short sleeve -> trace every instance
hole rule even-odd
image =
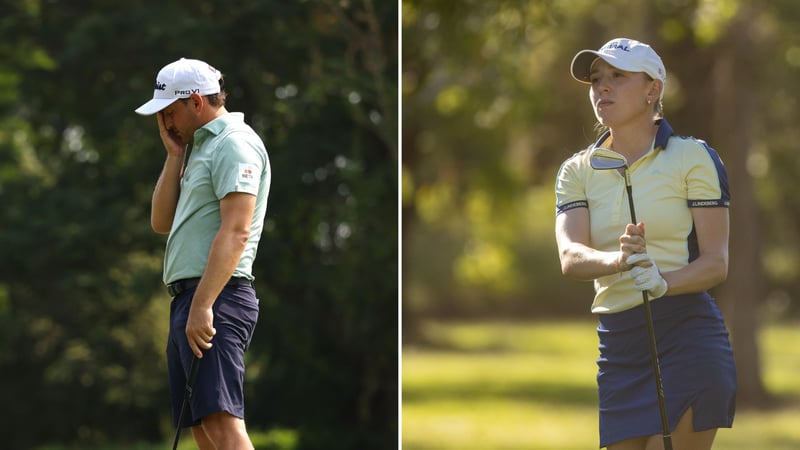
[[[555,188],[556,198],[556,215],[572,209],[581,207],[588,208],[588,203],[585,192],[585,180],[580,174],[580,154],[576,154],[561,165],[557,175]]]
[[[212,173],[215,194],[218,199],[222,199],[228,194],[234,192],[242,192],[254,195],[258,194],[262,173],[265,168],[265,161],[260,152],[258,146],[251,142],[246,133],[231,133],[223,139],[215,155]]]
[[[701,141],[698,141],[699,150],[688,153],[686,178],[687,186],[687,200],[689,208],[704,207],[728,207],[730,203],[730,197],[727,172],[717,152]]]

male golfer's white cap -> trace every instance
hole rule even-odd
[[[220,85],[221,73],[210,65],[200,60],[183,58],[167,65],[159,71],[157,75],[152,99],[135,110],[139,115],[151,115],[160,111],[179,99],[190,97],[194,92],[204,96],[219,93],[221,89]]]
[[[577,81],[591,84],[590,75],[591,67],[597,59],[601,58],[611,65],[622,70],[632,72],[644,72],[654,79],[661,80],[664,87],[666,83],[666,69],[661,59],[649,45],[635,40],[623,38],[617,38],[608,42],[598,50],[583,50],[577,53],[571,62],[571,74]],[[665,90],[662,86],[661,95],[662,99]]]

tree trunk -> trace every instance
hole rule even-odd
[[[719,43],[712,69],[713,143],[723,157],[729,177],[731,196],[730,218],[731,222],[729,271],[727,281],[718,290],[720,305],[731,335],[738,375],[738,404],[743,405],[762,405],[768,400],[761,375],[760,353],[757,340],[759,304],[764,295],[764,276],[761,265],[760,232],[759,214],[751,177],[746,167],[751,148],[754,116],[758,112],[756,90],[751,88],[758,85],[755,56],[758,50],[750,29],[753,10],[743,6],[738,18],[730,26],[726,35]]]

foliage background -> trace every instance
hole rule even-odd
[[[793,185],[800,172],[797,144],[798,73],[800,65],[799,7],[789,1],[713,0],[596,1],[586,0],[493,1],[404,0],[402,4],[402,288],[404,345],[427,345],[421,328],[427,319],[545,318],[589,315],[591,284],[568,281],[561,276],[554,238],[554,179],[561,162],[597,138],[587,89],[569,76],[570,61],[579,49],[596,49],[612,38],[624,36],[650,43],[665,61],[668,74],[664,103],[666,117],[678,134],[701,137],[721,154],[729,173],[732,188],[730,266],[728,281],[714,290],[731,333],[739,371],[740,405],[770,403],[761,378],[757,330],[763,321],[797,315],[800,283],[800,205]]]
[[[242,112],[267,144],[274,172],[270,203],[255,270],[261,305],[259,325],[248,357],[248,424],[253,430],[288,429],[296,436],[294,448],[394,448],[397,441],[397,184],[397,46],[397,5],[369,0],[284,2],[267,0],[141,1],[134,2],[25,0],[4,3],[0,26],[0,240],[0,395],[7,411],[0,427],[0,440],[5,448],[28,449],[44,443],[68,443],[80,448],[111,442],[160,441],[171,434],[163,357],[169,302],[160,280],[164,238],[149,231],[149,198],[165,157],[153,117],[139,117],[132,111],[151,96],[155,73],[166,64],[183,56],[206,60],[225,73],[229,110]]]

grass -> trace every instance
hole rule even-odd
[[[595,383],[597,344],[594,323],[587,321],[518,323],[496,322],[480,323],[453,323],[431,322],[424,325],[421,332],[429,344],[422,348],[406,347],[402,353],[403,386],[402,433],[403,450],[493,449],[564,450],[597,448],[597,400]],[[739,409],[733,428],[720,430],[715,442],[714,450],[786,450],[800,448],[800,409],[745,410]],[[761,333],[762,368],[767,389],[777,396],[800,396],[800,328],[796,324],[770,325]]]

